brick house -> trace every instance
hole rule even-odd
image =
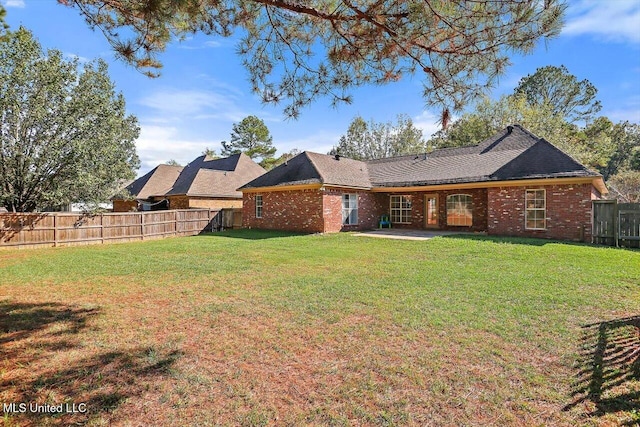
[[[243,186],[243,223],[244,227],[309,232],[335,232],[377,228],[381,215],[389,215],[393,228],[429,229],[485,232],[489,234],[589,241],[591,237],[591,202],[607,192],[602,176],[589,170],[547,141],[537,137],[518,125],[513,125],[475,146],[435,150],[430,153],[366,161],[359,161],[341,157],[304,152]]]
[[[160,165],[128,185],[125,189],[133,196],[128,199],[113,199],[113,210],[118,212],[142,209],[169,209],[206,208],[212,209],[233,208],[242,208],[242,194],[237,188],[265,173],[264,169],[245,154],[237,154],[225,158],[215,159],[202,155],[184,167],[165,165]]]
[[[155,197],[164,194],[171,189],[183,168],[182,166],[164,165],[157,166],[146,174],[130,183],[125,187],[125,191],[132,197],[126,198],[116,198],[112,199],[114,212],[126,212],[138,210],[143,202],[153,203]]]

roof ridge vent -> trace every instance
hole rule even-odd
[[[512,125],[508,125],[510,126],[507,126],[507,134],[511,134],[514,128]]]

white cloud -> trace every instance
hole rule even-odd
[[[241,93],[231,85],[208,82],[207,86],[210,90],[182,89],[167,87],[148,93],[135,103],[146,108],[142,111],[138,110],[136,114],[140,119],[141,134],[137,142],[137,149],[141,162],[140,176],[152,168],[171,159],[177,160],[180,164],[185,164],[199,156],[205,148],[220,150],[220,141],[228,138],[233,124],[252,114],[256,115],[268,122],[281,122],[268,112],[256,113],[241,106],[243,98]],[[278,148],[283,149],[284,145],[278,144]]]
[[[572,2],[569,7],[567,23],[563,30],[562,34],[575,35],[588,34],[598,36],[610,41],[625,42],[636,44],[640,44],[640,3],[636,0],[611,0],[607,1],[589,0],[584,0],[577,2]]]
[[[192,140],[181,138],[181,130],[172,126],[161,126],[143,123],[141,127],[141,132],[140,136],[136,142],[137,152],[141,162],[141,167],[138,172],[138,176],[143,175],[151,169],[172,159],[183,165],[185,165],[200,155],[205,148],[218,148],[219,142],[210,140]]]
[[[23,0],[5,0],[3,3],[5,7],[10,8],[14,7],[15,8],[25,8],[26,6],[25,1]]]
[[[301,151],[309,151],[324,154],[328,153],[338,142],[341,134],[323,131],[319,131],[307,136],[304,136],[296,138],[276,138],[274,135],[274,143],[278,148],[277,156],[296,148]]]
[[[241,97],[244,93],[242,90],[235,86],[206,73],[196,74],[194,78],[199,80],[204,83],[198,83],[199,87],[205,86],[210,88],[214,88],[219,91],[233,95],[236,97]]]
[[[640,123],[640,108],[630,108],[628,109],[623,109],[609,110],[602,113],[607,117],[615,123],[621,121],[628,121],[634,123]]]
[[[606,108],[600,113],[609,118],[614,122],[623,121],[629,121],[635,123],[640,123],[640,95],[630,95],[615,104],[614,108]],[[632,91],[636,88],[632,84],[629,91]],[[621,84],[623,88],[628,86],[625,84]]]
[[[196,50],[212,48],[217,48],[223,46],[222,42],[215,40],[206,41],[202,44],[195,45],[193,44],[187,44],[193,40],[192,36],[191,38],[187,38],[181,43],[176,46],[181,49],[192,50]]]
[[[153,111],[153,116],[170,117],[174,120],[180,120],[181,118],[198,119],[219,119],[224,120],[239,121],[247,115],[240,107],[237,102],[236,96],[228,91],[221,93],[203,90],[191,90],[163,89],[148,95],[138,101],[139,104],[149,108]]]
[[[436,132],[442,127],[439,123],[440,117],[432,112],[427,111],[423,111],[421,114],[413,118],[413,122],[416,127],[422,129],[424,138],[428,139]],[[452,116],[451,123],[457,118],[453,117]]]

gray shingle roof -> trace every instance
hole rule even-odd
[[[293,158],[243,186],[241,189],[277,186],[285,186],[309,184],[324,184],[363,188],[371,188],[366,162],[341,157],[337,158],[332,156],[309,152],[303,152]]]
[[[148,173],[137,179],[124,188],[134,197],[138,199],[146,199],[153,195],[159,194],[163,194],[170,190],[178,177],[183,168],[181,166],[163,165],[158,165]]]
[[[226,158],[212,159],[204,155],[197,158],[184,167],[172,188],[163,195],[183,195],[217,197],[241,197],[242,195],[236,188],[267,172],[245,154],[236,154]]]
[[[372,185],[381,187],[447,184],[549,177],[561,177],[598,176],[544,139],[539,138],[518,125],[507,128],[477,145],[459,148],[442,149],[426,154],[368,161]]]
[[[518,125],[508,127],[477,145],[459,148],[440,149],[429,153],[366,161],[360,161],[314,153],[304,152],[289,161],[287,165],[282,165],[247,184],[242,188],[252,188],[317,183],[330,185],[369,188],[374,187],[394,187],[499,181],[505,180],[559,177],[598,177],[597,173],[592,172],[544,139],[539,138]]]
[[[237,154],[226,158],[212,159],[203,155],[197,158],[184,167],[165,165],[160,165],[131,183],[126,188],[132,196],[138,199],[147,199],[153,196],[182,195],[212,197],[224,197],[241,198],[243,194],[236,189],[251,180],[265,173],[264,169],[244,154]]]

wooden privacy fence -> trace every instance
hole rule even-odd
[[[110,213],[97,214],[61,213],[0,213],[0,247],[23,247],[95,244],[153,239],[175,236],[189,236],[198,234],[204,231],[214,231],[224,226],[222,212],[205,209],[188,209],[144,212]]]
[[[640,247],[640,203],[619,203],[615,200],[598,200],[593,202],[593,243],[613,246]]]

